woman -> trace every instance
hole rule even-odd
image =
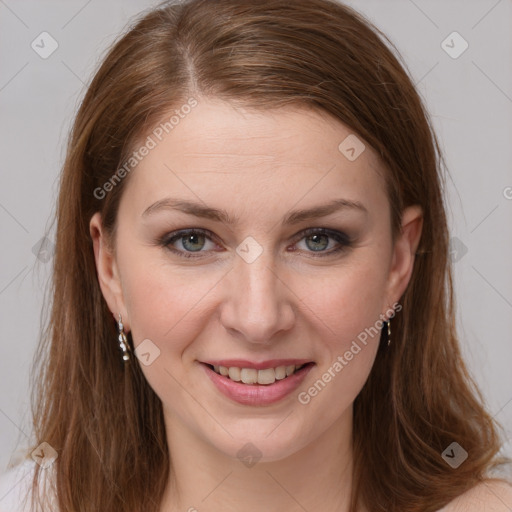
[[[462,360],[455,328],[447,227],[440,183],[440,157],[436,139],[413,84],[377,29],[348,8],[328,0],[264,1],[192,0],[176,5],[165,5],[147,14],[112,48],[90,85],[74,124],[60,186],[52,310],[48,334],[40,346],[40,375],[33,415],[38,445],[34,450],[32,508],[36,511],[38,495],[54,510],[117,511],[323,510],[336,512],[471,510],[512,506],[512,487],[503,479],[491,478],[502,441]]]

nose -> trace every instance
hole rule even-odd
[[[221,309],[221,321],[226,330],[239,338],[251,343],[268,345],[273,343],[280,332],[289,330],[295,323],[295,314],[293,306],[294,295],[288,284],[272,262],[272,255],[267,255],[265,251],[254,261],[249,263],[238,257],[235,258],[234,267],[228,274],[223,284],[224,288],[224,299]]]

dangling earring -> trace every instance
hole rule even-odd
[[[131,350],[126,336],[124,332],[124,326],[123,326],[121,314],[119,314],[119,318],[117,323],[118,325],[118,336],[119,346],[123,354],[122,358],[124,362],[128,362],[130,358],[129,351]]]
[[[390,346],[391,342],[391,328],[390,323],[391,325],[391,319],[388,319],[387,324],[387,343],[388,347]]]

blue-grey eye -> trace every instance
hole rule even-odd
[[[204,247],[206,236],[200,233],[192,233],[182,236],[180,239],[183,246],[186,250],[193,252],[200,251]]]
[[[311,253],[316,253],[320,256],[333,254],[343,250],[351,246],[350,238],[344,233],[338,231],[321,228],[310,228],[303,233],[304,236],[298,241],[297,245],[300,250]],[[300,244],[304,244],[300,248]]]
[[[329,236],[322,234],[316,234],[305,237],[307,247],[314,251],[322,251],[326,249],[329,245]]]
[[[186,257],[194,253],[200,253],[215,249],[216,245],[212,240],[212,236],[208,232],[198,229],[189,229],[169,234],[163,237],[160,242],[162,246],[166,247],[175,252]]]

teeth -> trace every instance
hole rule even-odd
[[[275,368],[275,378],[276,380],[280,380],[284,379],[287,375],[286,374],[286,368],[285,366],[282,366]]]
[[[232,381],[241,382],[245,384],[254,384],[267,385],[272,384],[277,380],[281,380],[293,374],[296,370],[301,368],[304,365],[295,365],[281,366],[274,368],[270,368],[259,370],[248,368],[228,367],[215,365],[213,367],[215,372],[221,375],[229,377]]]
[[[241,380],[243,383],[248,384],[254,384],[258,382],[258,371],[255,369],[249,369],[243,368],[240,372]]]
[[[259,384],[272,384],[275,382],[276,378],[276,373],[274,369],[270,368],[269,369],[265,369],[261,370],[258,371],[258,376],[257,380]]]
[[[238,382],[239,381],[241,380],[241,372],[240,368],[234,367],[230,367],[228,370],[228,374],[230,379]]]

